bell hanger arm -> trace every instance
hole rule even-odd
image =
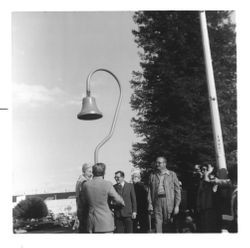
[[[87,96],[91,96],[90,84],[90,80],[94,73],[95,74],[97,72],[102,71],[106,72],[113,76],[113,77],[116,81],[119,87],[119,98],[116,107],[115,112],[110,130],[108,134],[97,146],[94,153],[94,162],[95,164],[98,163],[98,153],[100,148],[112,137],[117,120],[118,115],[122,99],[122,88],[120,82],[116,76],[110,71],[106,69],[101,68],[95,70],[89,74],[87,79],[86,86],[86,92]]]

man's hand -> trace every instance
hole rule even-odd
[[[123,199],[122,200],[121,206],[122,205],[124,208],[125,204],[125,203]]]
[[[74,223],[74,224],[72,228],[73,230],[77,230],[79,227],[79,220],[77,216]]]
[[[215,177],[209,180],[211,181],[211,182],[215,184],[218,184],[219,180],[219,179]]]
[[[208,164],[208,172],[207,170],[208,174],[211,174],[213,172],[214,168],[211,164]]]
[[[179,206],[175,206],[173,213],[175,215],[177,215],[179,212]]]
[[[152,210],[148,210],[148,213],[149,215],[153,215],[154,213],[153,208]]]
[[[136,219],[137,214],[138,213],[134,212],[132,214],[132,219]]]
[[[152,204],[149,204],[148,209],[148,211],[153,211],[153,207]]]

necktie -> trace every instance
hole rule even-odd
[[[122,193],[122,185],[120,184],[118,184],[118,190],[121,195]]]

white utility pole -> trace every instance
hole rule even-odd
[[[213,70],[211,54],[209,41],[209,37],[207,27],[206,15],[205,11],[200,11],[200,23],[202,36],[204,56],[205,64],[206,68],[206,72],[208,91],[211,115],[213,132],[215,148],[218,173],[219,178],[225,178],[227,174],[227,169],[223,142],[221,126],[219,112],[217,99],[215,83]]]

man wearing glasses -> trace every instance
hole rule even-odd
[[[123,200],[124,200],[125,206],[121,207],[122,206],[115,206],[114,211],[115,219],[116,233],[132,233],[133,231],[133,220],[131,219],[135,219],[137,211],[136,198],[134,189],[133,184],[129,183],[127,183],[124,179],[125,175],[123,171],[117,171],[115,174],[115,179],[117,183],[114,186],[115,189],[120,196],[122,196]]]

